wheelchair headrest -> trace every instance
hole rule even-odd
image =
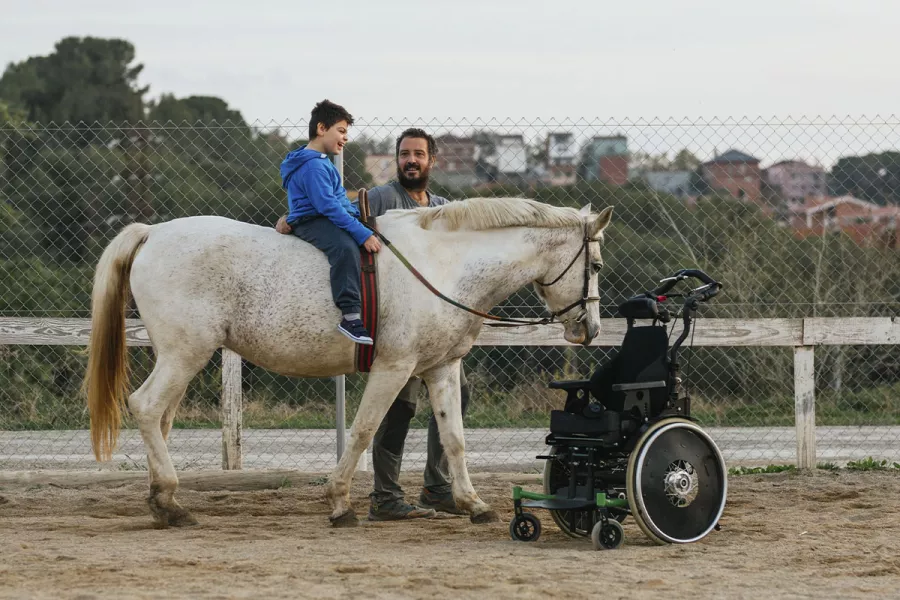
[[[645,295],[639,295],[630,298],[618,306],[618,311],[619,315],[625,318],[632,319],[660,319],[659,305],[655,298],[652,298]]]

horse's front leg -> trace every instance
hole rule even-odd
[[[412,372],[412,365],[394,366],[388,367],[376,367],[370,372],[361,402],[352,426],[350,441],[344,453],[330,476],[326,494],[332,508],[330,519],[333,526],[338,527],[354,526],[358,524],[358,519],[350,504],[350,484],[360,457],[371,441],[377,429],[397,395],[407,382]]]
[[[460,395],[460,361],[456,360],[432,369],[423,374],[423,378],[426,383],[432,407],[438,426],[441,441],[447,458],[449,471],[452,479],[452,492],[458,508],[469,512],[472,523],[487,523],[499,520],[498,515],[484,502],[478,496],[473,487],[469,477],[465,460],[465,447]]]

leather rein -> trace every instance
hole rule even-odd
[[[513,327],[531,325],[546,325],[580,305],[586,312],[589,302],[599,302],[599,297],[589,295],[589,281],[591,274],[591,268],[588,245],[595,240],[591,239],[588,233],[588,224],[584,223],[584,231],[583,242],[578,252],[562,272],[554,279],[548,283],[534,281],[540,287],[549,287],[559,282],[574,265],[580,256],[584,253],[584,272],[582,298],[555,312],[549,317],[533,320],[516,319],[492,315],[467,306],[448,297],[433,286],[406,258],[385,236],[370,226],[373,233],[427,289],[442,300],[456,307],[475,315],[495,322],[485,325],[497,327]],[[368,203],[366,195],[360,195],[360,209],[366,223],[371,223],[374,219],[368,219]]]

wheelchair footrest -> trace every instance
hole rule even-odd
[[[587,500],[583,498],[577,498],[573,499],[557,499],[535,500],[522,500],[520,505],[524,508],[538,508],[552,510],[592,510],[596,509],[596,504],[595,500]]]

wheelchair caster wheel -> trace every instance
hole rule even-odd
[[[512,539],[525,542],[531,542],[535,541],[540,537],[541,531],[541,525],[539,519],[532,514],[523,512],[519,515],[515,516],[510,523],[509,531]]]
[[[624,531],[622,525],[616,520],[610,519],[605,524],[601,521],[596,523],[591,532],[591,537],[593,544],[595,550],[616,549],[620,547],[624,540]]]

